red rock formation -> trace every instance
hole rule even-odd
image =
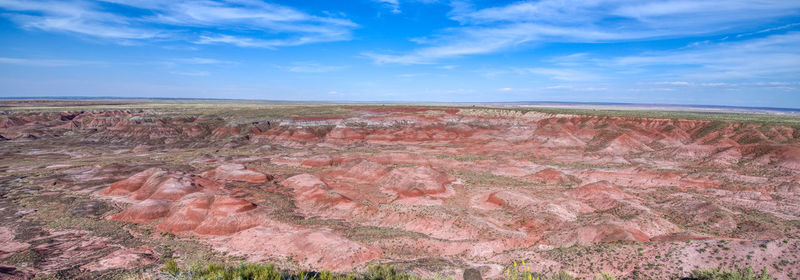
[[[780,166],[796,170],[800,170],[800,147],[794,147],[792,148],[788,148],[780,152],[777,156],[777,164]]]
[[[116,214],[109,217],[109,219],[113,220],[129,222],[143,224],[166,217],[170,211],[172,203],[168,201],[160,200],[144,200],[133,205],[119,213]]]
[[[540,171],[523,177],[523,179],[533,182],[538,182],[548,184],[560,184],[571,183],[575,181],[563,173],[556,170],[552,168],[547,168]]]
[[[222,250],[254,260],[285,259],[295,254],[294,263],[313,268],[348,269],[377,259],[402,262],[426,258],[446,259],[455,263],[493,265],[513,257],[545,255],[549,251],[531,249],[623,241],[628,242],[667,241],[723,238],[770,239],[795,236],[796,232],[786,226],[799,219],[797,197],[800,163],[800,131],[788,126],[685,120],[558,115],[509,110],[398,108],[355,108],[345,117],[293,117],[268,124],[196,117],[158,117],[147,113],[122,111],[14,114],[0,118],[0,134],[13,143],[74,133],[87,139],[113,142],[123,158],[140,158],[150,164],[163,164],[112,184],[99,193],[132,204],[126,209],[108,218],[153,226],[156,230],[195,237]],[[158,155],[171,148],[185,153],[189,147],[212,148],[203,156],[164,164],[163,160],[148,161],[147,154]],[[63,174],[86,181],[117,176],[90,168],[75,168]],[[277,173],[277,182],[267,184],[273,177],[240,163]],[[32,167],[1,166],[12,173]],[[48,164],[46,170],[58,170],[70,167]],[[192,176],[184,171],[195,169],[206,171]],[[33,157],[44,151],[26,150]]]
[[[615,187],[610,183],[606,181],[601,181],[599,182],[591,183],[569,191],[569,194],[587,203],[596,209],[601,210],[606,210],[617,206],[620,201],[634,198],[621,190]]]
[[[401,197],[419,197],[421,196],[443,194],[447,191],[447,185],[456,181],[456,178],[446,173],[434,170],[428,167],[421,166],[413,168],[395,168],[377,183],[382,186],[383,190],[391,194]]]
[[[148,223],[163,219],[156,227],[159,231],[176,233],[189,231],[204,235],[229,235],[259,225],[260,218],[253,211],[258,206],[246,200],[232,197],[220,193],[220,181],[230,180],[254,183],[262,183],[271,178],[265,174],[247,169],[241,164],[224,164],[199,176],[191,176],[180,173],[169,173],[161,169],[153,168],[141,172],[121,181],[116,182],[99,193],[104,195],[125,196],[137,202],[121,212],[109,217],[109,219],[137,223]]]
[[[257,171],[247,168],[243,165],[230,163],[221,165],[214,169],[208,171],[202,174],[203,177],[213,178],[221,180],[241,181],[255,183],[263,183],[273,179],[272,177]]]
[[[138,173],[126,179],[111,184],[108,188],[101,190],[101,194],[108,195],[128,195],[140,189],[145,182],[149,179],[157,174],[162,174],[165,172],[158,168],[151,168],[144,171]]]

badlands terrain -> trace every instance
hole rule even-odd
[[[283,269],[324,270],[355,273],[375,264],[391,264],[397,269],[425,277],[440,275],[461,279],[464,269],[475,268],[486,278],[503,278],[509,270],[529,270],[546,274],[563,271],[580,278],[591,278],[602,272],[624,279],[672,279],[689,276],[693,269],[710,267],[767,269],[776,279],[798,279],[800,268],[800,118],[791,116],[576,110],[508,107],[273,104],[253,102],[85,101],[4,101],[0,110],[0,278],[114,279],[133,274],[156,275],[169,258],[184,267],[198,262],[271,263]]]

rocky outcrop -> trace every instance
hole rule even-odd
[[[158,221],[157,230],[164,232],[176,233],[189,231],[203,235],[228,235],[259,225],[259,219],[253,212],[258,206],[246,200],[232,197],[223,193],[219,186],[225,184],[225,181],[238,181],[250,183],[263,183],[273,178],[265,174],[247,169],[242,164],[223,164],[198,176],[177,172],[170,172],[157,168],[151,168],[135,174],[129,178],[113,183],[107,188],[100,191],[101,195],[124,197],[134,203],[128,208],[109,217],[109,219],[136,223],[147,223]]]
[[[212,178],[220,180],[240,181],[254,183],[263,183],[273,179],[272,176],[250,169],[241,164],[230,163],[221,165],[216,168],[203,173],[202,177]]]

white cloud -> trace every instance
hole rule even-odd
[[[286,33],[299,33],[311,37],[315,35],[325,37],[346,35],[357,25],[349,20],[342,18],[314,16],[289,7],[257,1],[239,1],[235,0],[221,1],[183,1],[155,2],[161,4],[154,4],[149,1],[127,1],[115,0],[111,2],[137,7],[151,9],[157,12],[157,16],[150,17],[148,20],[155,22],[180,26],[203,27],[210,27],[228,29],[240,29],[245,28],[253,30]]]
[[[716,42],[668,50],[599,58],[590,53],[578,53],[531,62],[534,67],[513,67],[476,70],[483,76],[491,79],[499,76],[507,78],[511,75],[525,75],[540,76],[560,84],[543,88],[548,90],[601,91],[614,89],[623,91],[627,90],[639,92],[678,91],[690,92],[725,91],[773,91],[796,92],[800,86],[800,54],[796,51],[800,43],[800,32],[788,32],[754,39]],[[526,78],[526,80],[540,84],[545,81]]]
[[[518,72],[527,73],[538,75],[545,76],[553,80],[566,81],[586,81],[599,80],[600,78],[598,75],[587,72],[580,70],[564,68],[526,68],[524,69],[517,69]]]
[[[370,0],[372,1],[380,4],[384,7],[389,9],[391,13],[398,14],[402,13],[402,10],[400,8],[401,4],[401,0]],[[403,0],[403,2],[413,2],[426,4],[430,4],[439,2],[439,0]]]
[[[278,68],[283,69],[287,71],[298,73],[320,73],[338,71],[342,70],[346,68],[346,66],[340,66],[322,65],[317,63],[305,62],[296,62],[289,66],[277,66]]]
[[[651,84],[660,85],[668,85],[683,86],[687,86],[692,84],[692,83],[685,81],[669,81],[665,82],[655,82]]]
[[[554,85],[552,86],[548,86],[543,88],[544,90],[559,91],[563,91],[584,92],[588,92],[605,91],[609,90],[608,88],[604,87],[591,87],[593,86],[585,87],[577,87],[573,85]]]
[[[800,13],[800,2],[776,0],[752,1],[670,1],[598,0],[581,1],[573,0],[541,0],[537,1],[521,1],[507,5],[477,9],[467,2],[453,1],[450,18],[461,23],[460,27],[443,29],[431,37],[416,41],[421,47],[404,53],[382,53],[368,52],[362,53],[377,63],[420,64],[435,63],[442,59],[462,56],[493,53],[527,46],[538,43],[563,42],[579,42],[583,43],[612,42],[709,34],[747,25],[769,22],[779,17]]]
[[[374,0],[372,1],[378,2],[391,9],[391,12],[397,14],[397,13],[401,13],[401,10],[399,8],[400,5],[399,0]]]
[[[197,77],[204,76],[209,76],[210,74],[210,72],[206,71],[189,71],[187,72],[169,72],[172,74],[186,76],[193,76]]]
[[[702,45],[697,47],[670,51],[656,52],[645,54],[619,57],[598,63],[620,68],[660,66],[681,66],[689,69],[674,72],[690,78],[719,79],[723,78],[728,79],[756,78],[773,79],[800,77],[800,53],[797,52],[797,48],[800,44],[800,32],[790,32],[751,40]]]
[[[699,84],[702,86],[709,87],[719,87],[730,86],[731,84],[719,82],[711,82],[709,83],[703,83]]]
[[[195,57],[191,58],[183,58],[175,59],[176,62],[186,64],[199,64],[203,65],[218,64],[237,64],[237,62],[221,60],[210,58]]]
[[[54,32],[65,32],[91,36],[115,39],[146,39],[164,36],[163,31],[137,27],[131,19],[111,13],[101,11],[96,3],[80,1],[34,1],[0,0],[0,8],[12,12],[3,14],[27,29],[36,29]]]
[[[195,1],[109,0],[93,2],[80,0],[57,1],[45,0],[0,0],[0,9],[8,11],[2,15],[9,17],[24,28],[42,30],[52,32],[64,32],[108,39],[143,40],[147,39],[170,40],[183,40],[200,43],[227,43],[242,47],[262,47],[269,48],[321,42],[348,40],[352,37],[352,30],[358,26],[348,19],[334,16],[316,16],[285,6],[250,0]],[[111,12],[118,7],[139,9],[143,12],[124,14]],[[189,28],[200,29],[200,32],[187,32]],[[195,33],[201,34],[194,38]]]
[[[29,66],[57,67],[71,66],[90,65],[98,65],[104,63],[93,61],[67,60],[55,59],[38,59],[18,58],[0,57],[0,63],[5,64],[9,64]]]
[[[597,83],[617,86],[635,84],[643,91],[659,91],[690,90],[698,92],[712,90],[743,90],[776,89],[786,91],[796,91],[800,74],[800,54],[796,51],[800,43],[800,32],[788,32],[749,40],[714,42],[690,47],[605,58],[596,58],[591,55],[563,56],[546,60],[560,67],[539,67],[516,69],[517,73],[527,73],[548,76],[551,80],[566,81],[576,85],[585,85],[590,82],[594,88],[608,88]]]
[[[773,0],[750,1],[711,0],[699,1],[675,0],[671,1],[637,1],[616,7],[613,14],[638,20],[651,26],[658,28],[668,27],[672,29],[677,28],[682,29],[688,32],[695,31],[700,32],[732,27],[738,25],[748,24],[752,21],[758,21],[796,14],[798,8],[800,8],[800,3],[791,1]]]
[[[736,37],[739,38],[747,36],[757,35],[758,34],[767,33],[790,28],[797,26],[800,26],[800,23],[790,23],[792,24],[788,24],[776,27],[769,28],[760,30],[755,32],[751,32],[737,35]]]
[[[427,73],[403,73],[405,74],[400,74],[396,75],[397,77],[402,78],[411,78],[423,76],[428,75]]]

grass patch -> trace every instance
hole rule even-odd
[[[342,103],[310,102],[290,102],[247,100],[155,100],[141,99],[131,100],[119,99],[99,100],[51,100],[27,104],[12,104],[0,107],[4,111],[32,111],[45,112],[107,110],[140,110],[179,115],[197,115],[231,117],[242,123],[299,117],[323,117],[336,116],[347,117],[353,115],[352,109],[380,108],[387,106],[375,105],[362,105]],[[396,105],[395,107],[410,107],[434,109],[462,109],[495,111],[500,115],[533,112],[555,115],[561,114],[589,116],[670,119],[705,120],[726,122],[776,124],[800,127],[800,116],[755,113],[717,112],[702,112],[685,110],[668,110],[655,108],[646,110],[632,109],[553,108],[545,107],[510,107],[472,106],[440,106],[417,104]]]
[[[24,251],[16,253],[10,256],[3,260],[3,262],[17,266],[30,267],[35,267],[41,263],[45,261],[45,257],[42,253],[35,249],[29,249]]]
[[[712,132],[717,131],[722,128],[726,125],[726,123],[722,121],[712,121],[707,125],[705,126],[692,136],[692,139],[695,140],[703,137],[711,133]]]
[[[166,262],[159,279],[171,279],[180,280],[187,279],[242,280],[281,280],[285,279],[320,280],[423,280],[422,278],[400,271],[389,265],[379,265],[373,266],[363,273],[359,274],[337,274],[327,271],[307,271],[303,270],[295,271],[283,270],[277,269],[273,264],[262,264],[244,263],[236,265],[229,265],[217,263],[197,263],[186,269],[181,269],[173,260],[169,259]]]
[[[443,159],[454,159],[461,162],[469,162],[488,159],[490,158],[486,156],[476,155],[464,155],[456,154],[458,155],[444,154],[437,154],[436,157]]]
[[[390,240],[407,237],[408,238],[422,238],[426,237],[424,234],[392,228],[368,226],[362,226],[360,227],[354,227],[346,229],[346,236],[350,239],[369,242],[384,240]]]
[[[705,280],[772,280],[773,278],[768,272],[766,268],[762,269],[760,273],[756,274],[751,266],[740,270],[730,270],[718,268],[702,269],[697,269],[692,272],[690,279]]]
[[[470,171],[462,170],[456,170],[454,171],[450,171],[452,175],[453,175],[465,181],[464,182],[474,186],[478,186],[483,185],[490,186],[505,185],[516,186],[535,185],[532,183],[528,182],[505,176],[498,175],[487,173]]]
[[[589,109],[555,108],[525,108],[515,108],[512,110],[530,111],[556,115],[557,114],[562,114],[592,116],[611,117],[641,118],[658,119],[672,119],[703,120],[738,123],[757,123],[779,125],[787,125],[795,127],[800,127],[800,116],[777,115],[771,114],[742,113],[720,112],[671,111],[669,110],[605,110]],[[497,108],[487,108],[501,110]]]

